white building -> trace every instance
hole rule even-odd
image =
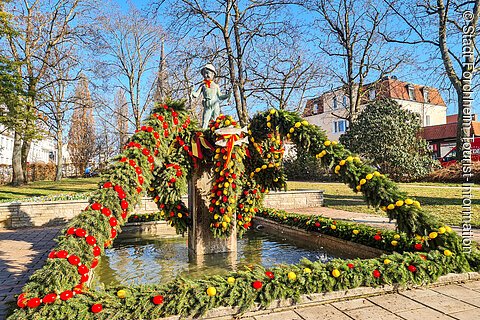
[[[37,140],[32,142],[30,151],[28,155],[27,162],[32,163],[37,162],[41,162],[48,163],[49,161],[56,162],[57,152],[56,148],[56,144],[54,140],[50,138],[46,138],[42,140]],[[14,139],[13,132],[8,131],[0,124],[0,165],[12,165],[12,159]]]
[[[447,107],[438,90],[435,88],[403,82],[398,80],[394,77],[386,77],[380,81],[366,85],[361,89],[362,95],[360,102],[360,111],[370,102],[378,99],[387,98],[394,100],[403,108],[419,114],[422,127],[446,124],[446,117]],[[320,127],[326,131],[327,137],[331,140],[338,140],[341,135],[347,130],[348,126],[347,120],[341,118],[347,114],[348,98],[344,93],[343,89],[339,88],[324,93],[318,97],[307,101],[303,116],[307,121]]]

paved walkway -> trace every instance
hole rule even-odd
[[[50,251],[55,245],[54,239],[58,233],[60,227],[47,227],[45,228],[34,228],[11,230],[4,230],[0,229],[0,319],[5,319],[8,306],[5,303],[15,300],[14,296],[20,293],[22,288],[35,270],[41,268],[44,264]]]
[[[365,319],[385,320],[394,319],[422,320],[437,319],[463,319],[467,320],[480,319],[480,280],[458,284],[453,284],[427,289],[417,289],[367,298],[360,298],[315,306],[305,307],[298,307],[291,310],[273,311],[269,313],[262,312],[251,314],[244,319],[267,320],[313,320],[322,319],[326,320]],[[7,302],[14,301],[14,296],[19,293],[33,271],[43,266],[49,252],[55,244],[53,240],[58,233],[59,227],[35,228],[12,230],[0,230],[0,319],[5,319],[7,311]],[[345,216],[346,212],[325,208],[316,208],[310,213],[318,213],[338,219]],[[378,222],[367,220],[380,217],[360,214],[353,219],[366,219],[369,224]],[[303,213],[308,213],[310,209],[300,209]],[[353,213],[347,212],[350,217]]]
[[[434,319],[445,320],[449,319],[466,320],[480,319],[480,281],[473,281],[462,284],[454,284],[428,289],[418,289],[405,291],[400,293],[388,294],[366,298],[362,298],[309,307],[302,307],[291,310],[277,312],[245,318],[251,320],[352,320],[429,320]]]

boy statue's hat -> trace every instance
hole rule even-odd
[[[212,64],[208,63],[201,69],[202,73],[204,70],[209,70],[213,72],[214,72],[215,76],[217,73],[215,68]]]

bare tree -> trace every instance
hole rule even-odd
[[[82,76],[75,89],[74,106],[74,111],[71,120],[71,124],[68,136],[68,149],[71,160],[78,174],[82,174],[89,163],[93,159],[96,147],[95,124],[94,126],[93,107],[92,101],[88,85],[88,81],[86,77]]]
[[[163,34],[161,27],[145,17],[130,3],[129,11],[125,13],[111,5],[95,19],[99,22],[91,30],[94,41],[91,45],[94,52],[99,58],[96,62],[95,70],[99,76],[109,79],[114,78],[116,87],[121,88],[125,91],[133,119],[131,121],[136,128],[140,127],[142,119],[152,102],[155,86],[147,83],[148,72],[156,68],[155,60],[159,53]]]
[[[291,39],[291,43],[277,39],[273,40],[260,46],[258,54],[262,57],[253,61],[249,61],[251,88],[247,89],[248,94],[253,96],[265,102],[271,107],[276,107],[282,109],[289,107],[293,107],[298,111],[303,105],[303,101],[305,94],[313,89],[320,87],[323,76],[323,71],[322,60],[310,52],[294,39]]]
[[[45,117],[45,122],[50,134],[56,141],[57,153],[56,166],[57,164],[55,181],[59,181],[62,179],[63,157],[64,138],[66,126],[69,119],[68,115],[73,106],[72,99],[68,92],[73,84],[78,80],[79,74],[74,70],[78,65],[73,46],[65,43],[55,47],[50,58],[52,67],[48,69],[43,80],[47,83],[42,99],[39,105],[41,112]]]
[[[173,22],[170,27],[171,33],[176,33],[182,36],[193,36],[202,41],[211,43],[219,39],[218,44],[222,43],[217,54],[225,59],[227,67],[229,82],[233,90],[236,110],[241,124],[246,124],[248,120],[247,90],[249,80],[246,60],[254,58],[249,56],[258,42],[264,42],[283,33],[288,31],[288,25],[284,13],[288,11],[288,5],[295,2],[278,0],[250,1],[229,0],[225,1],[202,1],[183,0],[179,1],[156,1],[159,5],[164,4],[169,7]]]
[[[380,35],[388,14],[388,10],[369,0],[360,1],[348,0],[317,0],[308,2],[308,8],[320,16],[316,23],[321,35],[319,49],[332,59],[329,71],[341,86],[345,95],[348,99],[346,115],[337,115],[352,122],[360,110],[361,99],[363,94],[362,90],[367,79],[374,82],[395,71],[406,57],[394,52],[387,47],[387,43]]]
[[[405,3],[401,1],[384,0],[390,10],[395,13],[402,23],[397,31],[384,34],[385,38],[391,42],[419,46],[426,46],[434,50],[433,56],[442,64],[443,70],[440,74],[446,75],[456,94],[457,106],[457,139],[456,143],[457,157],[461,160],[464,148],[462,138],[470,135],[470,125],[467,130],[463,130],[464,123],[470,123],[472,119],[470,114],[464,114],[464,106],[472,106],[473,93],[477,79],[476,75],[480,67],[480,53],[477,43],[480,12],[480,0],[464,1],[425,0],[415,6],[408,6],[408,10],[404,7]],[[471,12],[467,22],[463,13],[467,11]],[[461,55],[465,52],[470,54],[463,59]],[[462,40],[462,32],[468,35]]]
[[[52,4],[49,0],[38,0],[31,2],[18,0],[7,4],[4,9],[12,13],[16,28],[19,36],[7,35],[5,46],[0,46],[3,48],[2,53],[18,63],[18,71],[24,80],[24,88],[28,93],[25,103],[25,109],[30,110],[36,109],[41,98],[42,87],[40,85],[50,65],[53,48],[64,42],[72,41],[73,31],[72,24],[80,0],[60,0]],[[22,134],[29,131],[15,132],[12,164],[13,168],[13,185],[20,185],[26,182],[26,169],[27,157],[30,150],[31,142],[34,136]],[[35,120],[24,121],[23,127],[35,127]]]

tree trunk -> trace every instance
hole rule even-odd
[[[23,171],[21,158],[22,150],[22,142],[20,134],[16,133],[15,131],[12,159],[12,166],[13,170],[12,185],[15,186],[19,186],[24,184],[25,182]]]
[[[233,24],[235,44],[236,48],[237,56],[235,60],[237,65],[238,81],[238,86],[240,98],[241,106],[241,113],[239,116],[240,122],[242,126],[246,125],[248,121],[248,114],[247,103],[245,93],[245,84],[243,62],[243,49],[241,43],[241,39],[239,27],[240,19],[240,14],[237,2],[233,2],[235,13],[235,20]]]
[[[27,183],[28,181],[28,169],[27,165],[28,155],[31,148],[31,141],[23,141],[23,143],[21,149],[21,164],[23,172],[24,178],[24,183]]]
[[[470,135],[470,128],[467,133],[463,127],[463,121],[464,117],[463,110],[463,92],[461,88],[459,89],[461,90],[457,90],[457,101],[458,105],[457,118],[457,125],[456,148],[456,152],[457,150],[456,157],[458,162],[460,163],[462,159],[463,155],[463,143],[462,138]]]
[[[63,145],[63,131],[61,127],[62,126],[58,126],[57,139],[57,165],[56,172],[55,181],[60,181],[62,178],[63,156],[63,149],[62,151]]]

